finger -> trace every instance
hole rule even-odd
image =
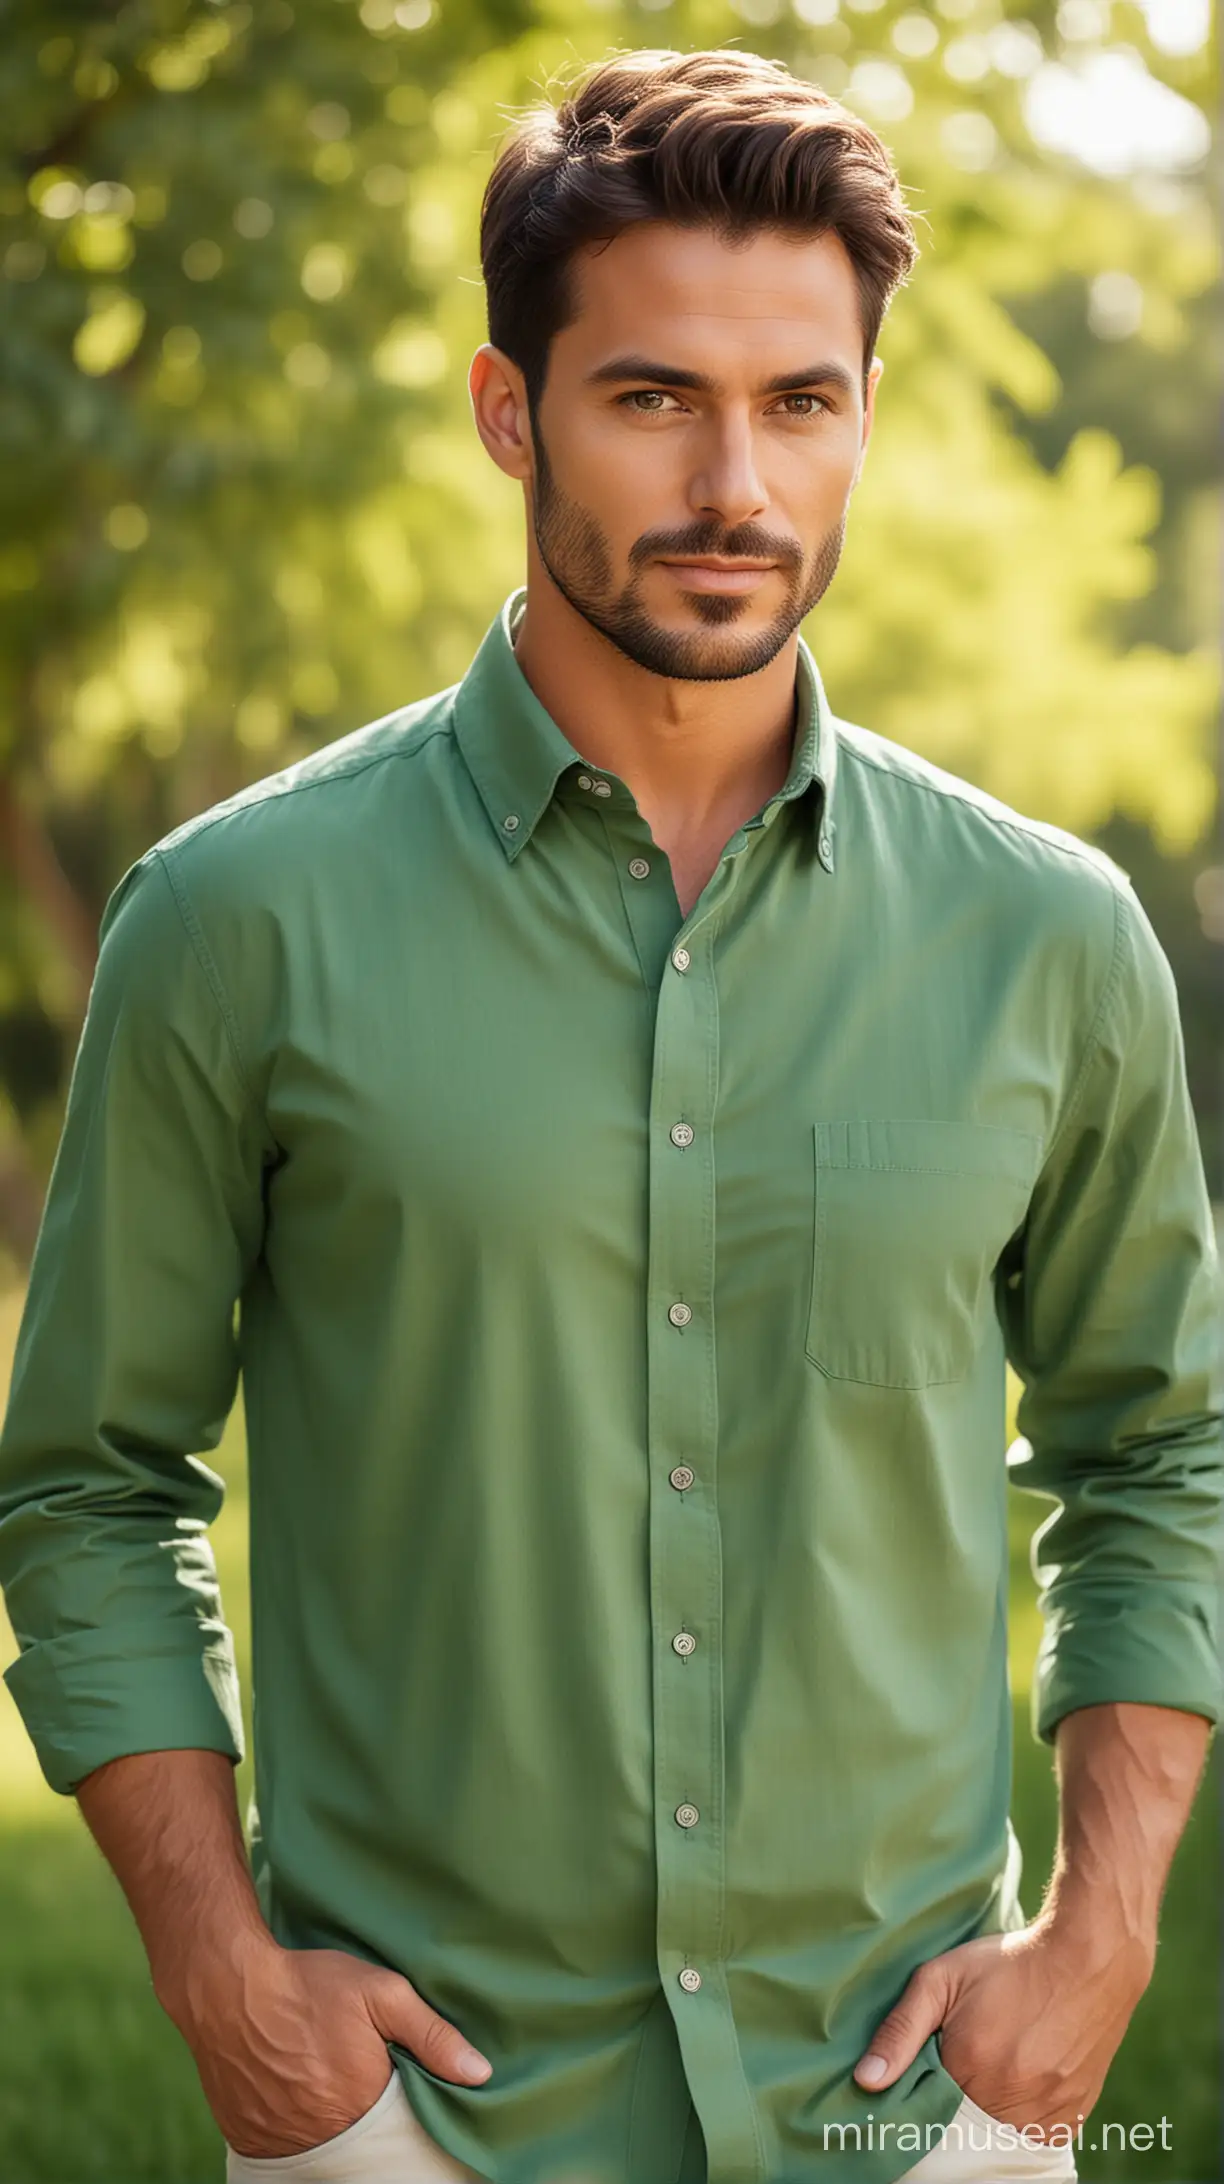
[[[384,2038],[406,2048],[435,2075],[457,2082],[482,2083],[491,2075],[492,2065],[480,2052],[470,2045],[450,2022],[432,2009],[419,1995],[408,1980],[389,1972],[376,1974],[363,1989],[372,2021]]]
[[[938,1969],[938,1959],[916,1970],[896,2006],[879,2025],[864,2056],[855,2067],[854,2076],[859,2084],[877,2090],[891,2084],[913,2060],[928,2037],[945,2019],[949,1997],[947,1976]]]

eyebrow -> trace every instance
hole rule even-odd
[[[590,385],[623,383],[629,381],[646,381],[659,386],[717,394],[721,391],[719,382],[707,374],[670,365],[635,354],[615,357],[586,374],[584,383]],[[853,397],[858,383],[840,363],[826,360],[800,370],[781,373],[762,383],[753,390],[757,395],[797,392],[815,385],[834,385],[848,398]]]

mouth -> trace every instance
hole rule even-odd
[[[688,590],[736,593],[749,591],[758,585],[776,568],[777,564],[713,558],[687,560],[663,558],[660,565],[674,572]]]

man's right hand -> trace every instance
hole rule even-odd
[[[286,1950],[269,1937],[249,1942],[237,1959],[230,1951],[223,1983],[211,1980],[207,1967],[197,1962],[183,1987],[160,1997],[193,2051],[204,2092],[221,2132],[235,2152],[257,2159],[301,2153],[341,2133],[375,2104],[391,2079],[388,2041],[409,2050],[435,2075],[463,2084],[482,2083],[491,2069],[451,2023],[426,2004],[407,1979],[340,1950]]]
[[[262,1916],[246,1855],[229,1757],[210,1750],[187,1748],[125,1755],[99,1766],[75,1787],[84,1818],[121,1883],[142,1934],[158,2000],[191,2047],[212,2113],[234,2152],[256,2159],[301,2153],[336,2136],[373,2107],[390,2081],[390,2040],[417,2057],[433,2075],[462,2084],[483,2084],[492,2066],[399,1975],[342,1950],[288,1950],[275,1940]]]

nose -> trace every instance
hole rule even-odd
[[[758,473],[752,420],[746,412],[710,419],[698,466],[690,482],[689,501],[696,513],[717,515],[728,528],[760,515],[770,502]]]

